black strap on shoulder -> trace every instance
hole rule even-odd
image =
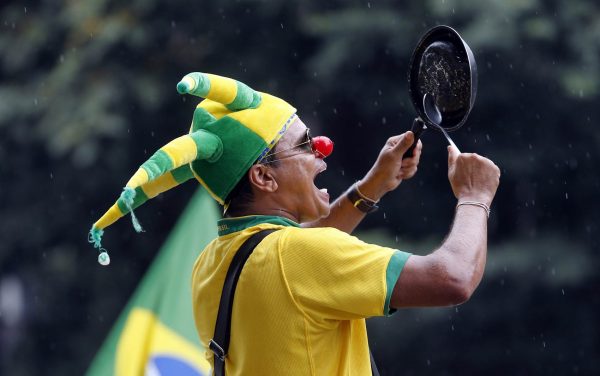
[[[241,272],[247,260],[256,247],[265,237],[273,232],[277,231],[277,229],[268,229],[256,233],[246,240],[236,253],[232,260],[226,276],[220,301],[216,322],[214,336],[209,342],[209,348],[214,352],[214,376],[225,376],[225,360],[227,356],[230,340],[232,310],[235,291]],[[372,354],[370,351],[371,368],[373,376],[380,376]]]
[[[370,359],[372,375],[375,376],[380,376],[378,369],[376,365],[375,360],[371,351],[369,351],[370,355]]]
[[[214,337],[209,342],[209,348],[214,352],[214,376],[225,376],[225,360],[228,351],[230,340],[231,321],[233,302],[236,286],[243,267],[248,258],[258,244],[269,234],[278,230],[274,229],[269,229],[256,233],[246,240],[236,253],[232,260],[226,276],[220,301],[215,328]]]

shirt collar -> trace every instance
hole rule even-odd
[[[247,216],[231,218],[225,218],[218,221],[218,235],[221,236],[230,234],[251,227],[264,223],[275,224],[275,225],[286,226],[301,227],[298,223],[286,218],[278,216],[258,215],[254,215],[250,216]]]

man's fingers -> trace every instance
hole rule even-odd
[[[454,164],[460,153],[458,149],[455,147],[450,145],[449,147],[448,145],[448,162],[449,166]]]
[[[411,131],[407,131],[409,132],[404,133],[399,141],[393,147],[393,151],[396,152],[402,152],[402,154],[413,144],[414,140],[414,135]]]

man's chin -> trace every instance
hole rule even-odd
[[[329,205],[319,205],[315,213],[308,216],[302,219],[301,223],[307,223],[317,221],[321,219],[326,218],[328,217],[330,213],[330,209]]]
[[[317,219],[322,219],[328,217],[330,214],[331,209],[330,208],[329,204],[327,204],[320,208],[319,213],[319,218]]]

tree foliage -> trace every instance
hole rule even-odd
[[[85,236],[92,222],[114,201],[127,178],[158,147],[187,131],[196,100],[176,95],[175,84],[188,71],[203,71],[234,77],[261,91],[271,92],[292,102],[314,133],[327,133],[337,144],[323,183],[338,195],[366,172],[387,137],[408,130],[415,114],[408,97],[407,72],[411,51],[422,33],[438,23],[454,26],[473,48],[479,68],[478,98],[468,123],[452,136],[463,151],[474,151],[491,157],[504,172],[490,223],[492,245],[520,243],[523,263],[545,262],[544,250],[526,248],[554,232],[560,240],[547,247],[576,245],[583,263],[598,267],[598,208],[594,198],[600,187],[596,164],[600,160],[597,101],[600,90],[600,5],[592,1],[527,0],[474,2],[465,0],[379,1],[238,0],[205,2],[142,0],[93,0],[85,1],[4,2],[0,9],[0,238],[1,275],[17,277],[25,287],[26,305],[24,320],[15,326],[2,323],[2,373],[21,374],[81,374],[193,190],[193,183],[153,200],[137,213],[148,232],[136,237],[125,219],[107,231],[105,243],[115,257],[110,269],[100,269]],[[579,302],[592,301],[574,314],[580,325],[588,325],[599,305],[598,292],[585,287],[599,279],[587,273],[570,282],[570,300],[552,300],[558,288],[545,280],[508,271],[508,276],[492,275],[480,295],[488,297],[473,304],[474,315],[491,315],[488,303],[500,278],[520,287],[506,300],[505,316],[475,322],[473,330],[492,330],[490,336],[481,336],[489,362],[472,367],[479,371],[495,370],[538,356],[523,339],[510,361],[495,352],[512,334],[499,329],[520,325],[523,337],[540,337],[515,320],[536,321],[531,295],[552,313],[547,330],[556,338],[573,327],[559,322]],[[447,183],[445,146],[442,136],[430,130],[422,137],[425,146],[419,174],[383,200],[381,211],[364,221],[367,229],[382,228],[400,243],[413,239],[441,239],[450,222],[454,203]],[[586,362],[585,356],[598,355],[599,341],[582,332],[581,350],[560,346],[560,354],[544,355],[547,363],[526,373],[565,373],[574,370],[591,370],[597,363]],[[441,357],[435,372],[465,373],[448,358]],[[454,354],[472,347],[473,336],[453,338]],[[426,348],[405,348],[404,363],[413,359],[426,359]],[[400,361],[390,352],[379,360],[395,371]],[[422,330],[430,338],[438,327],[434,319]],[[428,370],[422,364],[412,363],[409,368],[420,375]],[[543,266],[549,270],[560,261],[558,256]],[[577,359],[576,350],[589,354]]]

